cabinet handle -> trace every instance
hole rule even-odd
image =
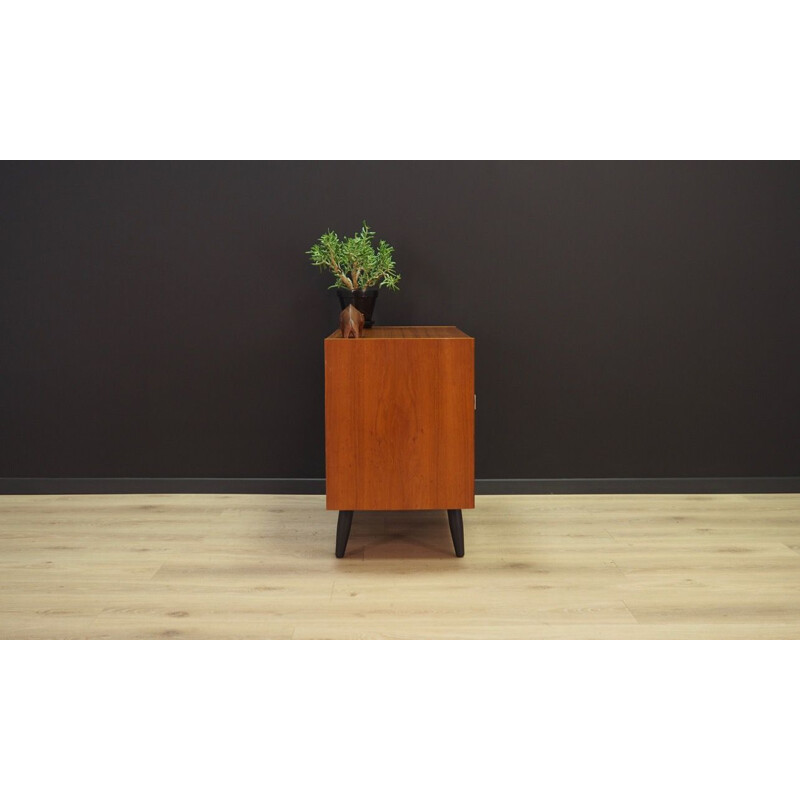
[[[477,410],[477,396],[478,395],[474,394],[474,410]]]

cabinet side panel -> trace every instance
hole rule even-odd
[[[475,418],[474,401],[474,339],[445,340],[440,343],[439,374],[440,383],[439,442],[440,459],[438,464],[439,476],[439,508],[474,508],[474,422]]]
[[[356,420],[354,404],[358,398],[354,389],[357,379],[355,372],[355,342],[345,342],[328,339],[324,342],[325,365],[325,443],[326,465],[326,508],[331,509],[355,509],[355,482],[357,478],[357,464],[355,443],[351,434]]]
[[[407,338],[400,340],[389,340],[380,343],[380,363],[371,364],[377,379],[362,399],[362,408],[366,410],[364,436],[360,449],[364,453],[363,478],[359,483],[358,500],[361,508],[393,509],[436,508],[437,474],[436,418],[438,407],[437,341]]]
[[[403,339],[326,340],[326,439],[327,507],[331,509],[377,510],[468,508],[474,507],[474,480],[473,339]]]

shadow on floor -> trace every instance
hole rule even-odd
[[[349,540],[344,560],[351,559],[375,560],[382,559],[449,559],[456,560],[449,528],[446,510],[434,511],[355,512]]]

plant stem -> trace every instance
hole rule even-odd
[[[354,283],[347,276],[336,261],[335,253],[333,247],[329,245],[328,247],[331,261],[331,265],[334,269],[336,273],[351,291],[354,291]]]

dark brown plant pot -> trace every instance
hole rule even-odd
[[[373,288],[352,292],[346,289],[337,288],[337,294],[342,310],[352,303],[365,317],[365,328],[370,328],[374,325],[372,317],[373,312],[378,293],[378,288]]]

